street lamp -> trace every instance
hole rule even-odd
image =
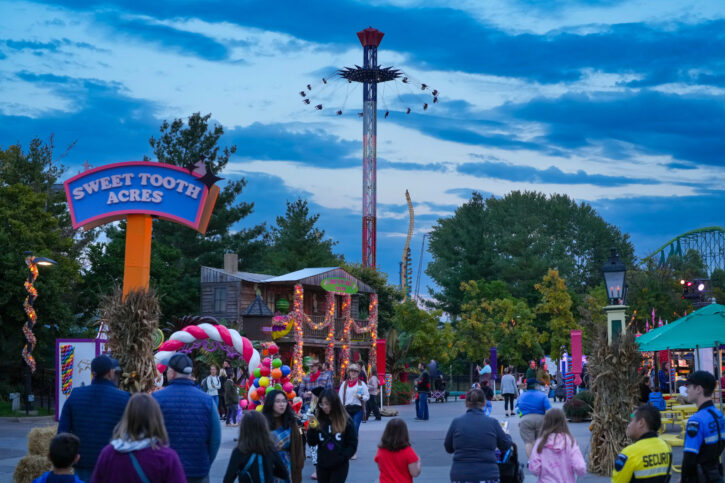
[[[24,301],[24,309],[27,316],[27,320],[22,328],[26,341],[22,354],[24,360],[26,364],[25,369],[25,387],[26,399],[25,403],[26,415],[29,414],[31,403],[34,399],[31,393],[31,376],[36,368],[36,363],[32,353],[36,343],[36,339],[33,330],[37,320],[37,316],[33,306],[34,302],[37,298],[38,294],[37,290],[33,285],[39,275],[38,266],[50,266],[57,263],[49,258],[33,256],[32,252],[25,252],[26,257],[25,261],[29,271],[28,280],[23,284],[28,294]]]
[[[608,331],[608,341],[611,346],[612,341],[626,330],[625,319],[625,312],[627,307],[624,303],[626,298],[626,287],[625,283],[626,267],[623,262],[619,259],[615,248],[611,248],[611,252],[609,258],[602,268],[604,278],[607,292],[608,301],[609,305],[603,308],[607,315]]]

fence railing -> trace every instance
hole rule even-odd
[[[328,332],[328,328],[326,328],[315,330],[306,323],[303,323],[303,336],[307,338],[324,339],[327,337]],[[336,342],[343,339],[345,320],[341,318],[336,318],[334,322],[334,335]],[[353,326],[350,331],[350,341],[366,341],[370,340],[370,333],[357,334]],[[316,316],[309,316],[313,323],[318,324],[324,322],[325,318],[324,316]],[[353,323],[358,325],[358,327],[364,327],[368,324],[368,320],[354,320]]]

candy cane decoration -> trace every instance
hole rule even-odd
[[[24,307],[27,317],[27,322],[23,325],[22,330],[26,339],[26,343],[22,351],[22,356],[26,363],[30,368],[31,372],[35,372],[36,368],[36,362],[32,354],[32,352],[36,344],[36,338],[32,332],[37,320],[37,314],[32,306],[38,295],[38,291],[33,285],[38,276],[38,269],[33,256],[29,255],[25,260],[30,272],[27,281],[23,284],[28,294],[24,301]]]
[[[206,323],[196,325],[190,325],[172,334],[167,341],[161,344],[158,351],[155,355],[155,361],[160,374],[165,370],[169,360],[180,349],[185,345],[190,344],[198,340],[210,339],[227,345],[234,348],[243,358],[247,363],[250,376],[255,368],[260,365],[260,356],[258,352],[252,345],[250,340],[240,335],[236,330],[228,328],[222,325],[214,325]]]
[[[74,346],[70,345],[60,345],[61,355],[61,363],[62,385],[62,394],[68,397],[72,390],[73,376],[72,378],[74,359]]]

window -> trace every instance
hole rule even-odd
[[[220,288],[214,288],[214,313],[221,313],[225,312],[226,298],[226,287],[222,287]]]

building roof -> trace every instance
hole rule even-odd
[[[224,281],[225,278],[244,281],[252,283],[260,283],[274,277],[273,275],[247,272],[241,272],[231,273],[219,268],[202,266],[202,281],[206,282],[209,281]],[[205,277],[205,271],[207,271],[207,277]]]
[[[324,267],[320,268],[307,268],[292,272],[276,277],[269,278],[263,281],[267,283],[284,282],[296,282],[311,277],[335,270],[340,267]]]
[[[263,301],[260,295],[257,295],[254,300],[242,314],[242,316],[246,317],[250,316],[263,317],[269,317],[274,315],[274,314]]]

